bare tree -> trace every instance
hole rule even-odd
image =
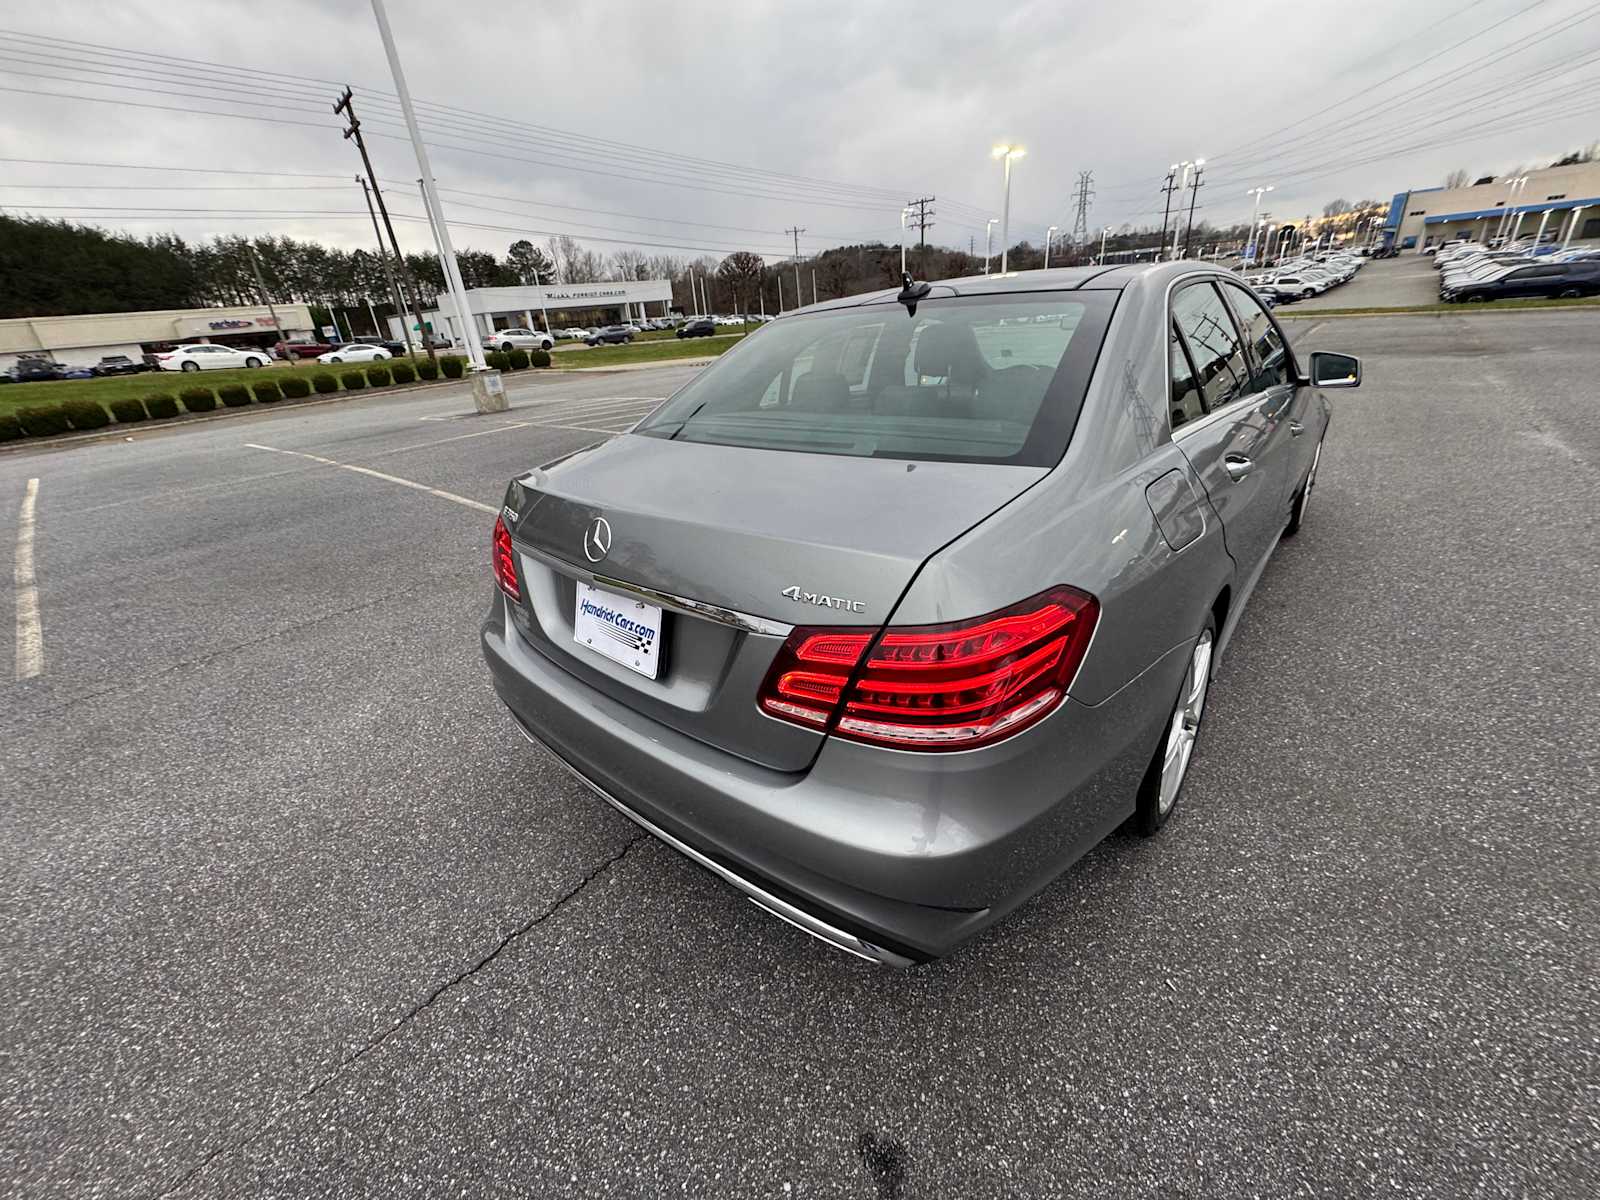
[[[1447,189],[1455,189],[1467,186],[1471,179],[1471,173],[1464,169],[1455,169],[1446,175],[1443,186]]]
[[[1343,215],[1351,210],[1350,204],[1343,197],[1327,203],[1323,208],[1323,217],[1328,218]]]
[[[742,299],[748,308],[749,303],[754,297],[759,287],[764,264],[760,256],[748,251],[736,251],[725,257],[717,268],[717,275],[729,286],[736,310]]]
[[[628,248],[617,251],[611,256],[610,265],[619,278],[626,280],[642,280],[650,278],[649,269],[650,262],[649,256],[636,249]]]

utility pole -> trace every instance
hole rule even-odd
[[[354,139],[360,153],[371,189],[384,223],[395,258],[400,278],[410,283],[406,276],[403,257],[366,148],[360,125],[353,108],[353,93],[348,84],[341,97],[333,106],[334,113],[346,116],[349,123],[343,134],[346,140]],[[416,323],[418,335],[422,335],[422,318],[414,287],[410,289],[412,302],[411,307]],[[435,358],[430,339],[423,337],[430,359]],[[413,340],[407,336],[402,339],[410,346]],[[403,303],[400,312],[405,312]]]
[[[1188,257],[1193,226],[1193,218],[1198,188],[1203,185],[1202,179],[1204,163],[1202,159],[1196,160],[1194,175],[1189,185],[1191,193],[1186,231],[1185,232],[1183,258]]]
[[[1088,215],[1091,202],[1095,194],[1092,186],[1093,178],[1092,171],[1083,171],[1078,173],[1074,199],[1076,208],[1074,225],[1071,236],[1075,247],[1082,247],[1088,240]]]
[[[1166,177],[1164,184],[1160,190],[1165,194],[1165,200],[1162,231],[1159,252],[1157,256],[1158,261],[1166,258],[1166,236],[1170,215],[1172,194],[1179,189],[1175,181],[1180,164],[1172,164]]]
[[[371,193],[364,177],[358,175],[354,178],[361,184],[376,238],[380,262],[389,286],[391,303],[394,307],[396,316],[401,322],[403,335],[404,331],[406,306],[389,259],[389,253],[385,247],[383,237],[372,202]],[[375,326],[375,337],[381,338],[382,334]],[[410,341],[402,336],[403,341]]]
[[[811,278],[813,286],[813,304],[819,303],[818,298],[817,279],[815,269],[811,269]]]
[[[919,259],[921,272],[925,278],[927,275],[926,238],[926,230],[935,223],[928,219],[936,213],[927,206],[934,203],[936,197],[930,196],[907,201],[907,207],[917,209],[915,224],[919,232]]]
[[[801,284],[800,267],[800,255],[798,241],[799,235],[805,232],[805,227],[795,227],[784,231],[793,235],[794,241],[794,266],[797,307],[803,305],[803,292]]]
[[[247,241],[245,246],[259,294],[267,306],[280,343],[284,346],[283,354],[287,361],[291,352],[287,349],[287,339],[275,309],[265,288],[253,248]]]

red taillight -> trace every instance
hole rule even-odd
[[[891,627],[879,637],[872,628],[795,628],[780,650],[762,686],[758,704],[768,715],[817,729],[832,728],[836,734],[864,742],[918,750],[966,749],[1016,733],[1051,712],[1062,701],[1087,649],[1098,617],[1098,602],[1087,594],[1062,585],[995,613],[972,620],[931,626]]]
[[[520,600],[520,590],[515,567],[515,556],[510,533],[501,516],[497,516],[493,534],[492,563],[495,579],[501,590],[510,598]]]

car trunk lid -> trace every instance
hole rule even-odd
[[[947,462],[922,462],[778,451],[625,436],[517,480],[508,496],[506,511],[525,587],[514,614],[525,637],[547,657],[604,693],[692,737],[772,768],[800,771],[813,759],[822,735],[765,717],[756,706],[757,691],[790,625],[881,625],[922,562],[1047,473],[1038,467]],[[652,679],[579,644],[573,635],[579,581],[595,585],[635,601],[664,596],[658,677]],[[592,536],[598,519],[606,522],[603,548]]]

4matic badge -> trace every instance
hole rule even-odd
[[[803,590],[797,584],[782,589],[781,594],[795,602],[808,604],[856,613],[863,613],[865,609],[864,602],[838,597],[833,597]]]

